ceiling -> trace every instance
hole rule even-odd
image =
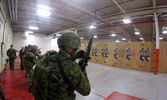
[[[156,12],[159,20],[159,25],[160,37],[164,38],[160,41],[167,41],[167,34],[162,34],[162,31],[167,29],[167,0],[6,0],[7,2],[8,9],[12,23],[13,30],[16,34],[16,32],[24,32],[30,30],[28,26],[36,26],[40,28],[37,30],[32,30],[36,33],[40,33],[45,34],[51,36],[55,36],[65,30],[70,29],[77,29],[79,36],[85,38],[83,39],[88,39],[92,33],[93,33],[99,37],[96,39],[109,39],[115,41],[115,40],[126,41],[144,41],[139,39],[142,38],[146,41],[151,41],[155,40],[154,12]],[[36,12],[37,12],[38,6],[36,5],[43,5],[48,6],[51,13],[50,17],[43,17],[39,16]],[[122,19],[129,18],[132,22],[128,24],[123,23]],[[97,29],[90,30],[88,27],[91,25],[95,25]],[[135,31],[139,31],[141,35],[134,35]],[[110,34],[116,34],[116,37],[111,37]],[[126,38],[126,40],[121,40],[122,38]]]

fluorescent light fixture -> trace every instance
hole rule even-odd
[[[36,13],[40,16],[45,17],[49,17],[51,14],[49,11],[41,9],[38,9]]]
[[[82,37],[80,37],[80,39],[85,39]]]
[[[144,42],[146,41],[141,41]]]
[[[36,30],[40,29],[39,28],[34,26],[29,26],[29,29]]]
[[[166,34],[167,34],[167,31],[164,31],[161,33]]]
[[[160,40],[164,39],[162,38],[164,37],[159,37]]]
[[[139,35],[141,33],[139,32],[135,32],[135,35]]]
[[[122,40],[126,40],[126,38],[122,38]]]
[[[94,38],[97,38],[99,36],[94,36]]]
[[[92,25],[88,27],[90,28],[88,29],[95,29],[96,27]]]
[[[140,40],[145,40],[142,38],[140,38]]]
[[[117,40],[116,40],[117,43],[121,41]]]
[[[51,10],[51,8],[47,6],[38,4],[37,6],[39,9],[50,10]]]
[[[60,34],[56,34],[57,37],[60,37],[62,35]]]
[[[117,35],[115,34],[111,34],[112,37],[115,37]]]
[[[131,23],[130,19],[126,18],[128,19],[123,19],[123,21],[126,25],[127,24]]]

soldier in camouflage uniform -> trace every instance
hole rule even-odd
[[[24,70],[23,62],[23,58],[24,52],[25,51],[24,47],[22,47],[19,52],[20,60],[21,71],[22,70]]]
[[[25,63],[26,75],[28,75],[29,79],[29,90],[31,93],[31,87],[32,79],[33,71],[33,67],[35,64],[37,59],[36,58],[36,51],[38,47],[35,45],[29,45],[28,48],[29,49],[27,53],[26,51],[25,58]]]
[[[0,84],[0,96],[1,100],[6,100],[4,96],[5,93],[4,92],[3,86]]]
[[[7,56],[9,57],[10,69],[10,70],[14,70],[14,63],[16,56],[17,49],[16,51],[13,47],[13,45],[11,45],[11,48],[7,50]]]
[[[85,69],[82,71],[79,65],[75,62],[76,56],[76,52],[80,45],[80,40],[79,36],[75,33],[71,32],[64,32],[58,39],[58,43],[59,49],[60,49],[58,53],[54,52],[50,53],[48,57],[47,54],[39,60],[36,64],[36,66],[33,73],[32,90],[35,100],[75,100],[75,94],[74,92],[75,90],[84,96],[89,95],[90,91],[90,84],[88,79],[86,70]]]

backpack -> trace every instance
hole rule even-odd
[[[47,81],[49,74],[48,74],[49,72],[52,68],[50,64],[53,60],[57,60],[54,58],[53,58],[57,53],[58,52],[52,50],[47,52],[37,61],[37,62],[34,69],[33,73],[32,82],[32,92],[35,98],[38,98],[40,100],[41,97],[44,100],[46,100],[47,97],[46,96],[48,85],[48,81]],[[40,93],[40,97],[39,95]]]

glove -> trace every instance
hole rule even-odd
[[[83,73],[84,71],[85,73],[85,69],[88,64],[86,63],[82,60],[80,60],[78,64],[80,67]]]
[[[76,58],[82,58],[85,52],[86,51],[80,50],[77,52]]]

